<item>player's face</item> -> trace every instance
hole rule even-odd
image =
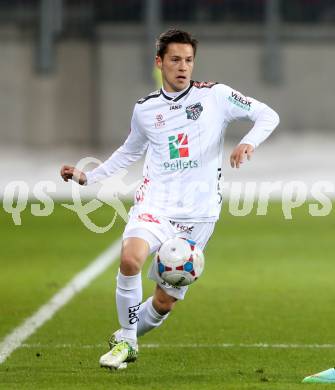
[[[174,43],[170,43],[167,48],[167,51],[162,59],[161,57],[156,57],[156,64],[160,71],[161,69],[164,89],[168,92],[177,92],[183,90],[189,85],[194,65],[194,54],[192,44]]]

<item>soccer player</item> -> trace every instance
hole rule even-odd
[[[222,202],[221,187],[222,176],[221,171],[225,129],[232,121],[249,119],[255,124],[235,148],[230,157],[231,167],[239,168],[245,159],[250,159],[256,147],[266,139],[280,122],[277,113],[266,105],[223,84],[212,82],[199,82],[191,80],[197,46],[197,42],[188,32],[172,29],[161,34],[157,42],[156,66],[162,73],[163,87],[136,102],[132,116],[130,133],[124,144],[112,154],[110,158],[92,171],[84,173],[71,166],[63,166],[60,173],[65,181],[72,179],[85,186],[104,179],[137,161],[145,153],[143,181],[136,191],[134,205],[129,212],[129,220],[124,230],[119,272],[117,276],[116,303],[120,327],[109,340],[111,350],[100,358],[101,366],[118,369],[126,367],[126,363],[136,360],[138,353],[137,338],[162,324],[178,300],[183,300],[188,287],[171,287],[160,278],[154,266],[149,270],[149,277],[157,283],[153,295],[142,304],[142,292],[141,269],[149,254],[157,250],[164,241],[175,236],[194,240],[200,248],[204,249],[213,232],[215,223],[219,217]]]

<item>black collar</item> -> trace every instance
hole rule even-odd
[[[164,93],[162,87],[160,90],[161,94],[168,100],[172,100],[172,101],[176,102],[186,95],[189,92],[193,85],[194,81],[192,79],[190,82],[190,86],[181,94],[174,98],[170,97],[165,94]]]

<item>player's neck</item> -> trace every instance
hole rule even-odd
[[[189,87],[190,86],[189,84],[186,88],[180,91],[170,91],[172,90],[167,91],[164,87],[165,86],[162,86],[162,90],[163,92],[166,96],[174,98],[186,91]],[[170,87],[169,89],[171,89]]]

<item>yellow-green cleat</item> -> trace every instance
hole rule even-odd
[[[110,349],[112,349],[117,345],[120,340],[121,342],[121,337],[119,336],[121,332],[120,331],[119,329],[118,331],[117,331],[113,333],[108,341],[108,342]]]
[[[335,369],[333,368],[331,368],[316,374],[305,377],[302,382],[305,383],[335,383]]]
[[[138,349],[137,345],[133,347],[129,342],[122,340],[118,342],[114,334],[109,341],[109,343],[111,350],[105,354],[101,356],[99,362],[101,367],[105,367],[113,369],[123,369],[127,367],[127,363],[133,362],[137,359]]]
[[[108,342],[111,351],[118,343],[125,340],[122,340],[121,336],[121,332],[122,331],[118,330],[117,331],[113,333]],[[138,346],[136,344],[136,347],[132,347],[133,352],[130,353],[126,361],[127,363],[136,361],[137,357],[138,350]]]

